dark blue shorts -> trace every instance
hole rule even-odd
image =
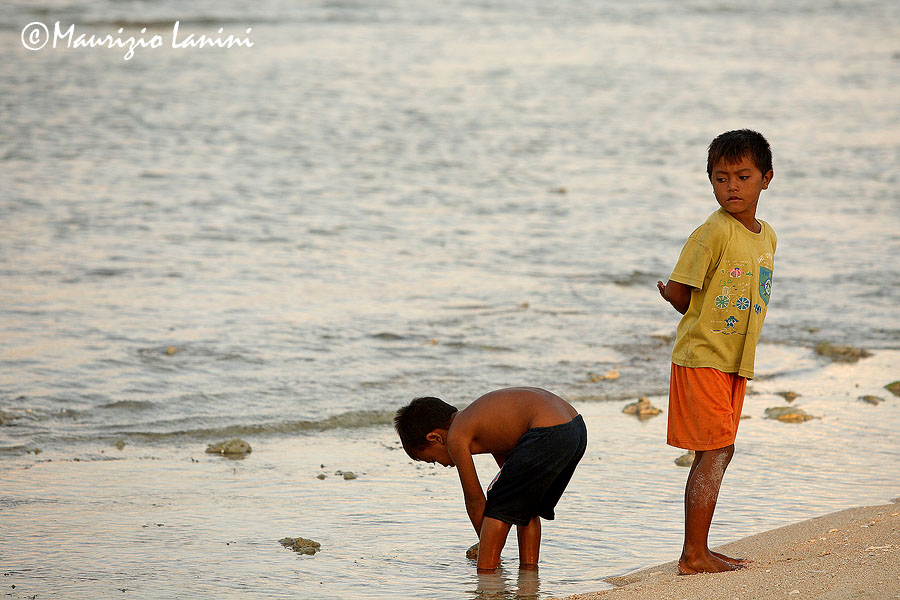
[[[587,431],[582,416],[578,415],[570,422],[555,426],[533,428],[524,433],[506,459],[500,471],[488,488],[484,516],[517,525],[527,525],[535,515],[550,520],[555,518],[554,509],[571,478],[578,463],[586,451]]]

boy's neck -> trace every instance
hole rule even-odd
[[[762,229],[761,223],[755,218],[755,211],[751,214],[734,214],[723,211],[736,220],[749,231],[756,234],[760,233]]]

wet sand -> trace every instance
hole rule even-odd
[[[747,568],[730,573],[681,576],[677,574],[675,561],[639,570],[626,575],[607,579],[616,589],[569,596],[567,600],[621,599],[692,600],[809,598],[843,600],[850,598],[879,599],[900,599],[900,503],[885,505],[848,509],[747,537],[715,549],[732,556],[753,560]]]

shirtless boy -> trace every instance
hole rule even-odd
[[[551,521],[555,517],[554,509],[586,449],[587,433],[583,419],[571,405],[558,396],[539,388],[516,387],[497,390],[481,396],[461,411],[437,398],[430,397],[418,398],[396,412],[395,425],[406,453],[415,460],[457,468],[469,517],[481,542],[477,565],[479,574],[493,572],[498,568],[501,553],[512,525],[517,525],[520,568],[537,569],[541,532],[540,516]],[[472,456],[484,453],[491,454],[501,469],[484,495]]]

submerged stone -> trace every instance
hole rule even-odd
[[[895,395],[900,396],[900,381],[895,381],[886,385],[884,388],[891,392]]]
[[[626,405],[622,412],[626,414],[631,414],[643,418],[648,418],[660,414],[662,410],[652,405],[646,397],[642,397],[637,402]]]
[[[793,401],[801,395],[792,391],[783,391],[781,392],[777,392],[776,394],[783,397],[789,403]]]
[[[320,550],[321,544],[313,540],[300,537],[294,538],[287,537],[280,540],[279,541],[283,546],[301,554],[309,555],[313,555]]]
[[[223,441],[213,444],[209,444],[205,453],[217,454],[231,456],[243,456],[250,453],[252,449],[248,443],[238,438]]]
[[[820,355],[827,357],[836,362],[856,362],[863,358],[871,357],[871,352],[864,349],[848,346],[843,346],[833,345],[824,341],[818,343],[815,348],[815,352]]]
[[[472,560],[477,560],[478,558],[479,547],[479,543],[475,543],[475,544],[468,548],[466,552],[466,558]]]
[[[689,449],[689,451],[675,459],[674,462],[677,466],[686,467],[691,466],[694,460],[695,456],[695,451]]]
[[[766,408],[765,413],[767,418],[773,419],[785,422],[804,422],[816,418],[808,414],[802,409],[798,407],[788,406],[776,407]]]
[[[884,399],[880,397],[872,395],[865,395],[859,397],[859,401],[860,400],[873,405],[877,405],[884,401]]]
[[[344,480],[352,480],[357,478],[356,474],[351,471],[344,471],[342,474]]]

